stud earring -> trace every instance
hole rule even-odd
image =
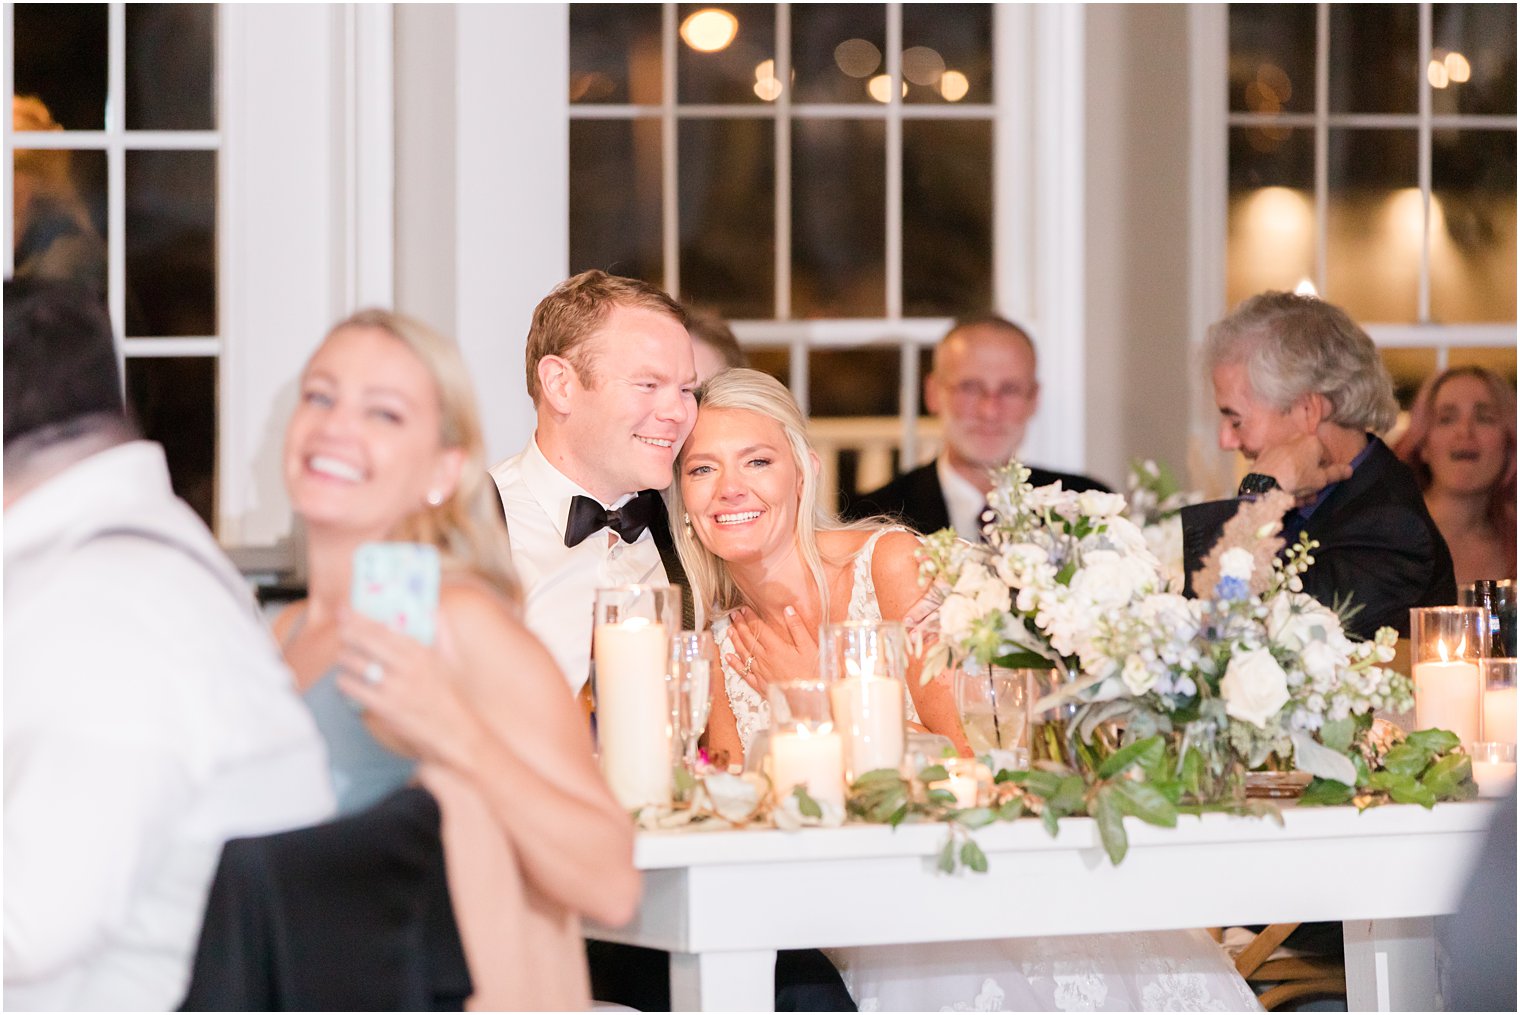
[[[689,534],[692,532],[692,527],[689,513],[683,513],[683,519],[685,527]]]
[[[430,491],[426,497],[426,501],[429,506],[436,507],[440,506],[444,499],[443,494],[439,491]]]

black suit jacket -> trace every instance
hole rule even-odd
[[[932,462],[899,476],[878,490],[849,499],[842,510],[844,518],[857,520],[877,515],[886,515],[897,519],[921,533],[929,533],[951,526],[947,505],[937,473],[936,462]],[[1030,483],[1034,486],[1042,486],[1061,481],[1064,489],[1077,491],[1098,490],[1107,492],[1110,488],[1088,477],[1030,467]]]
[[[1371,450],[1352,476],[1337,486],[1311,516],[1304,531],[1321,545],[1312,553],[1316,561],[1303,576],[1304,591],[1326,605],[1333,605],[1338,596],[1362,607],[1347,625],[1348,633],[1369,639],[1380,626],[1390,626],[1408,636],[1411,607],[1455,604],[1456,592],[1452,561],[1447,546],[1427,510],[1414,474],[1375,436]],[[1189,578],[1188,593],[1192,595],[1191,578],[1240,502],[1234,498],[1182,508],[1185,565]]]
[[[437,803],[425,789],[408,786],[362,812],[313,827],[226,842],[210,893],[183,1010],[460,1010],[473,989],[448,893]]]

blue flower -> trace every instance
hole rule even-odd
[[[1248,584],[1242,579],[1235,577],[1222,577],[1215,587],[1215,597],[1227,601],[1235,601],[1247,599],[1250,592]]]

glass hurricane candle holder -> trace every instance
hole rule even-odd
[[[593,627],[593,687],[600,765],[614,795],[624,807],[632,810],[651,805],[668,805],[671,801],[671,772],[673,728],[668,670],[671,632],[679,630],[680,588],[648,585],[627,585],[596,590]]]
[[[842,807],[844,802],[844,749],[841,735],[835,730],[825,680],[814,677],[809,679],[773,682],[766,687],[771,715],[769,756],[771,781],[778,801],[789,795],[801,784],[813,799]]]
[[[1483,680],[1482,741],[1493,743],[1516,744],[1517,727],[1516,658],[1489,658],[1479,662]]]
[[[1480,742],[1469,746],[1474,781],[1478,784],[1480,796],[1486,798],[1502,798],[1510,793],[1516,783],[1516,745],[1511,743]]]
[[[1450,730],[1466,745],[1480,741],[1482,683],[1479,664],[1486,656],[1490,638],[1488,616],[1485,608],[1452,606],[1411,609],[1411,667],[1415,690],[1415,724],[1418,729],[1435,728]]]
[[[822,676],[827,685],[834,728],[842,735],[847,779],[852,783],[868,771],[900,768],[905,750],[906,641],[903,626],[895,622],[847,622],[824,626],[820,640]]]

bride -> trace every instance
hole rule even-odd
[[[717,695],[709,725],[709,750],[740,760],[770,719],[763,692],[769,679],[817,666],[817,629],[826,621],[883,619],[915,624],[930,607],[917,578],[917,538],[907,530],[871,523],[844,525],[823,510],[817,500],[818,457],[808,443],[804,419],[786,387],[767,375],[743,368],[717,374],[700,392],[697,424],[678,457],[670,507],[676,540],[699,614],[720,616],[713,626],[722,646],[726,695]],[[861,1010],[1260,1010],[1254,996],[1220,948],[1202,930],[926,945],[843,948],[828,951]],[[908,675],[910,719],[969,753],[945,674],[920,687],[916,662]]]

